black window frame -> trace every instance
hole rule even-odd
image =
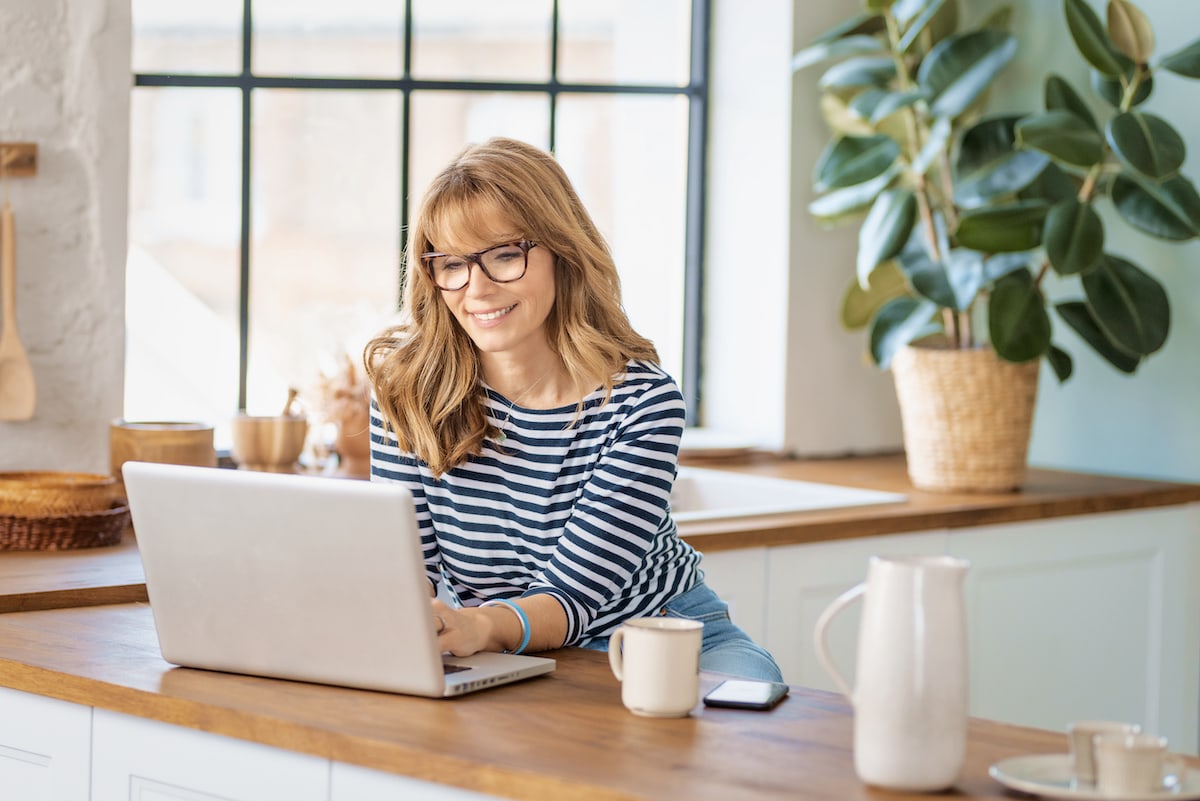
[[[245,411],[248,379],[251,255],[251,228],[252,102],[254,89],[351,90],[397,91],[401,93],[400,169],[398,237],[402,255],[409,221],[411,101],[413,92],[440,91],[541,93],[548,96],[550,105],[549,150],[555,150],[558,95],[566,93],[590,93],[620,95],[679,95],[689,99],[689,112],[684,256],[684,297],[682,385],[690,425],[697,425],[701,401],[703,305],[703,272],[708,119],[711,0],[691,0],[692,9],[689,80],[686,86],[584,83],[566,83],[558,81],[559,0],[552,0],[550,78],[545,82],[525,82],[412,79],[411,74],[413,31],[412,0],[404,0],[403,61],[399,78],[350,78],[295,76],[262,76],[252,73],[253,19],[252,0],[242,0],[241,69],[237,74],[134,73],[135,87],[235,88],[241,92],[240,234],[239,257],[239,352],[238,411]],[[403,287],[403,258],[398,266],[398,286]]]

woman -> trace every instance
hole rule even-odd
[[[431,592],[442,577],[458,604],[431,601],[442,649],[461,656],[483,651],[532,652],[576,644],[604,651],[611,633],[628,618],[664,614],[704,620],[702,668],[779,681],[774,659],[729,621],[726,605],[704,585],[698,553],[679,538],[669,505],[684,417],[683,399],[674,381],[658,367],[655,346],[632,329],[622,308],[618,275],[609,250],[559,164],[548,154],[521,142],[499,138],[468,148],[433,181],[410,233],[404,322],[369,342],[364,356],[376,399],[372,408],[372,479],[406,485],[415,498]]]

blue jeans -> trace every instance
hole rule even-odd
[[[698,620],[704,623],[700,666],[702,670],[722,673],[741,677],[771,681],[782,681],[781,672],[770,653],[752,641],[748,635],[731,621],[727,605],[701,580],[692,588],[666,603],[658,615]],[[608,637],[601,637],[581,644],[582,647],[600,651],[608,651]]]

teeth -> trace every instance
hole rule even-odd
[[[510,312],[515,306],[515,305],[495,311],[483,314],[476,314],[473,316],[482,321],[488,321],[500,318]]]

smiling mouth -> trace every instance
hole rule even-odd
[[[472,316],[481,321],[491,321],[504,316],[513,310],[516,304],[514,304],[505,308],[490,312],[473,314]]]

